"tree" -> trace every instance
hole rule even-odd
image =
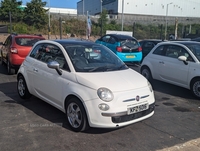
[[[23,16],[23,12],[19,7],[22,3],[22,1],[12,0],[3,0],[5,1],[1,1],[0,10],[0,20],[3,21],[9,22],[10,18],[10,15],[8,14],[11,14],[11,18],[13,22],[17,22],[22,20]]]
[[[24,11],[25,15],[24,16],[24,22],[29,25],[31,25],[39,29],[43,27],[45,26],[43,25],[47,25],[48,19],[47,11],[49,11],[42,8],[46,6],[46,2],[42,2],[42,0],[31,0],[31,2],[27,3],[27,6]]]
[[[105,31],[104,32],[105,28],[105,25],[107,22],[108,21],[107,16],[108,15],[107,10],[104,9],[100,15],[100,18],[98,20],[99,25],[101,28],[101,37],[102,35]]]

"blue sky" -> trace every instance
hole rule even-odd
[[[77,8],[77,2],[81,0],[42,0],[47,2],[47,6],[49,6],[48,2],[50,2],[50,7],[66,8],[78,9]],[[30,0],[22,0],[24,6],[25,5],[27,4],[25,3],[32,1]]]

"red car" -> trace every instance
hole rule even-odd
[[[2,43],[2,46],[0,50],[1,64],[6,64],[7,66],[8,75],[9,74],[15,74],[18,70],[25,58],[28,54],[32,47],[37,41],[44,40],[45,38],[40,35],[28,35],[16,34],[12,34],[8,36],[4,43]]]

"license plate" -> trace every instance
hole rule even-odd
[[[131,114],[132,114],[143,111],[148,109],[149,107],[148,103],[139,105],[129,108],[128,107],[128,112],[126,113]]]
[[[135,56],[133,55],[131,56],[126,56],[126,58],[135,58]]]

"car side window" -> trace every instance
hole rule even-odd
[[[11,45],[12,37],[10,35],[6,40],[4,44],[6,46],[7,46]]]
[[[47,63],[51,61],[56,61],[60,64],[60,68],[65,70],[70,71],[69,67],[63,53],[60,49],[60,48],[54,45],[50,44],[42,44],[44,45],[40,45],[36,46],[30,55],[30,57],[32,57],[36,59],[45,63]]]
[[[117,41],[113,38],[115,37],[110,37],[110,38],[108,42],[108,43],[113,44]]]
[[[38,51],[41,46],[40,44],[36,46],[33,50],[30,55],[30,57],[37,59],[37,58],[39,55],[38,56],[39,51]]]
[[[151,49],[156,45],[152,42],[146,42],[144,45],[145,48],[147,48]]]
[[[179,54],[179,56],[184,56],[188,59],[186,60],[189,61],[194,62],[194,60],[190,54],[187,52],[189,51],[187,51],[183,48],[181,48]]]
[[[102,41],[107,43],[109,41],[110,37],[110,36],[107,35],[103,37],[102,40]]]
[[[165,54],[165,46],[163,45],[158,47],[154,50],[153,54],[160,55],[164,56]]]
[[[166,50],[165,56],[173,58],[178,58],[179,56],[179,54],[182,48],[179,46],[173,45],[169,45]]]

